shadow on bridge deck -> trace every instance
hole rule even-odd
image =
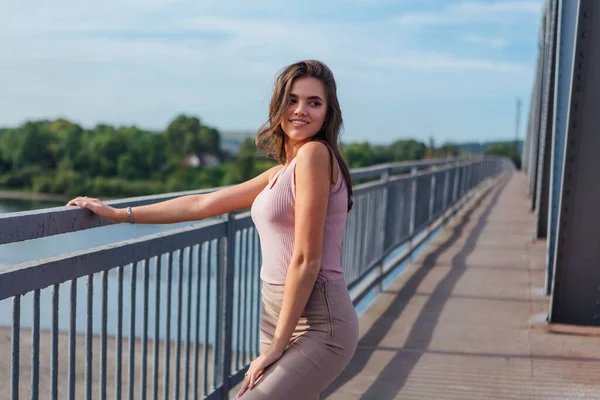
[[[550,333],[545,322],[550,298],[543,295],[545,272],[545,242],[532,242],[533,215],[528,208],[527,183],[525,175],[516,174],[471,201],[421,257],[404,272],[374,303],[360,318],[361,338],[356,354],[350,364],[322,397],[330,399],[505,399],[600,399],[600,337],[592,335],[570,335]]]

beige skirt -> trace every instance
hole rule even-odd
[[[342,371],[346,367],[353,355],[358,341],[358,320],[344,280],[316,283],[294,332],[282,357],[267,369],[253,390],[249,390],[240,398],[244,400],[261,399],[309,400],[318,399],[319,395]],[[260,328],[260,342],[261,352],[271,344],[279,316],[283,299],[284,286],[262,283],[262,310]]]

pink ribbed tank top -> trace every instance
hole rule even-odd
[[[256,198],[251,208],[251,216],[259,234],[262,255],[261,280],[270,284],[281,285],[285,283],[287,270],[291,259],[294,247],[295,193],[295,170],[296,158],[294,158],[287,168],[282,168]],[[337,182],[330,192],[324,227],[323,249],[320,271],[316,282],[323,282],[343,279],[341,263],[342,242],[344,238],[347,216],[347,209],[348,203],[346,183],[337,161],[333,159],[339,172]]]

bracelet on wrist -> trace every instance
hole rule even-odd
[[[134,224],[134,222],[132,214],[131,208],[129,205],[126,210],[127,211],[128,219],[130,224]]]

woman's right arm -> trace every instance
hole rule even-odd
[[[200,220],[250,207],[256,197],[265,187],[270,179],[280,166],[276,166],[243,183],[205,194],[189,195],[176,198],[153,204],[133,207],[131,209],[134,222],[138,224],[164,224]],[[66,206],[73,205],[88,209],[100,216],[112,222],[129,222],[126,209],[109,207],[99,200],[85,197],[78,197],[68,202]]]

